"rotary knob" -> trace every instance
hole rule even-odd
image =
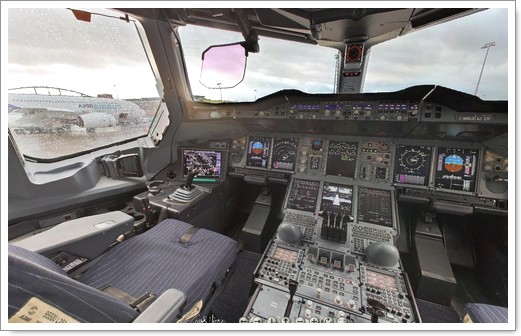
[[[335,296],[335,299],[334,297],[333,302],[337,305],[342,305],[342,298],[339,296]]]
[[[359,115],[359,111],[357,110],[355,110],[352,112],[353,116],[358,117]]]
[[[326,116],[330,116],[331,115],[331,111],[328,109],[327,108],[324,112],[325,117]]]

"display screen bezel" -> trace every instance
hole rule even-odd
[[[197,175],[198,177],[205,178],[213,178],[217,180],[221,180],[223,176],[223,169],[225,169],[224,165],[226,164],[224,159],[224,155],[223,151],[215,150],[211,149],[191,148],[182,148],[181,151],[182,158],[181,159],[181,169],[182,179],[186,179],[188,175],[186,167],[186,157],[185,153],[189,151],[198,152],[212,152],[218,154],[220,161],[219,172],[219,176],[213,175]]]

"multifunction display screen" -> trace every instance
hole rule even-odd
[[[397,145],[396,150],[394,173],[394,183],[427,186],[429,179],[429,174],[432,155],[432,147],[428,146],[419,146]]]
[[[298,210],[310,212],[314,212],[316,205],[319,192],[320,188],[320,182],[300,179],[294,179],[290,189],[288,197],[287,206],[288,209]]]
[[[342,185],[325,182],[323,186],[323,190],[320,211],[327,211],[340,214],[351,215],[352,211],[352,203],[353,187],[351,186]]]
[[[248,143],[247,149],[246,164],[247,167],[268,168],[268,164],[271,146],[271,137],[250,137]]]
[[[393,227],[392,214],[392,210],[391,191],[385,190],[375,189],[364,187],[359,187],[358,189],[357,216],[357,220],[360,222],[364,222],[389,227]]]
[[[280,247],[281,246],[277,246],[273,254],[272,258],[290,263],[296,263],[298,260],[298,252]]]
[[[366,271],[367,286],[375,287],[394,292],[398,292],[398,284],[395,276],[369,270]]]
[[[298,149],[298,139],[292,138],[275,138],[274,140],[272,156],[272,161],[271,168],[273,169],[289,171],[293,171],[295,166],[297,153]]]
[[[357,154],[358,142],[330,141],[329,143],[326,170],[326,175],[330,175],[347,177],[354,178]]]
[[[477,161],[479,151],[475,149],[452,148],[444,147],[439,147],[436,165],[435,187],[444,189],[468,192],[474,192],[476,183]]]
[[[222,153],[218,151],[206,150],[184,149],[183,152],[183,177],[187,177],[188,173],[188,168],[191,167],[198,171],[197,176],[214,177],[220,177],[221,173]]]

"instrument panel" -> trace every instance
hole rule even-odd
[[[297,176],[327,178],[334,182],[342,182],[359,181],[370,186],[390,186],[425,189],[442,192],[481,196],[483,189],[482,172],[508,172],[508,159],[496,155],[481,144],[435,141],[434,146],[432,141],[403,139],[381,139],[354,137],[294,135],[278,134],[274,136],[253,134],[247,137],[245,148],[243,152],[234,151],[235,158],[231,161],[231,168],[249,168],[271,172],[279,172]],[[486,189],[484,194],[489,195]]]

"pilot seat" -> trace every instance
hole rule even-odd
[[[167,219],[142,234],[134,236],[113,247],[106,252],[97,263],[74,280],[63,269],[46,257],[13,244],[9,244],[8,304],[9,318],[21,313],[23,307],[33,300],[44,305],[48,304],[78,322],[172,322],[190,310],[202,299],[204,305],[195,315],[202,316],[209,311],[212,300],[225,284],[226,277],[234,263],[238,250],[237,242],[225,236],[205,229],[198,230],[189,224],[173,219]]]

